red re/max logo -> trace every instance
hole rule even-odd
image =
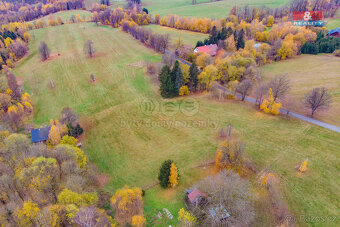
[[[323,15],[323,11],[293,11],[293,20],[296,21],[317,21],[322,20],[324,19]]]

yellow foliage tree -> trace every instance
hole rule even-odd
[[[76,146],[77,142],[77,139],[71,136],[67,135],[64,135],[66,136],[62,136],[64,137],[62,138],[60,143],[63,144],[68,144],[72,146]]]
[[[119,224],[123,226],[124,224],[129,223],[132,221],[132,217],[136,215],[142,215],[143,213],[143,204],[142,193],[141,189],[134,187],[136,188],[129,188],[128,186],[124,186],[123,188],[117,190],[115,194],[111,199],[111,206],[116,210],[115,215],[115,219]]]
[[[79,210],[79,208],[74,204],[68,204],[67,206],[66,204],[66,209],[65,209],[67,214],[66,215],[68,222],[71,223],[73,222],[73,218],[75,217]]]
[[[64,221],[65,215],[63,214],[65,211],[65,206],[63,205],[57,204],[53,204],[46,207],[45,208],[49,213],[50,217],[49,219],[49,223],[47,223],[51,226],[61,226],[63,221]]]
[[[269,15],[267,21],[267,25],[268,27],[272,27],[274,23],[274,17],[271,15]]]
[[[227,38],[225,42],[226,50],[231,52],[235,52],[236,50],[236,43],[234,39],[234,35],[232,35],[228,38]]]
[[[13,91],[9,88],[6,89],[6,94],[11,95],[12,95]]]
[[[7,67],[12,68],[14,68],[14,65],[11,59],[7,59],[6,62]]]
[[[181,208],[178,213],[178,220],[181,222],[186,226],[194,226],[197,222],[197,221],[196,217],[191,214],[191,213],[187,211],[183,208]]]
[[[54,146],[55,145],[56,145],[60,143],[61,139],[61,135],[59,129],[57,125],[52,125],[49,133],[49,138]]]
[[[308,158],[307,159],[303,161],[299,168],[299,170],[302,174],[303,173],[307,170],[307,166]]]
[[[277,102],[275,102],[273,96],[271,87],[269,90],[269,94],[267,99],[264,99],[260,107],[260,109],[264,111],[266,113],[270,113],[274,115],[278,115],[279,114],[279,110],[282,106],[281,103]]]
[[[77,156],[77,163],[79,167],[79,168],[84,169],[86,169],[87,163],[87,157],[81,149],[77,147],[74,148]]]
[[[247,171],[245,164],[245,157],[243,156],[242,147],[241,147],[239,142],[235,139],[230,139],[222,142],[219,146],[217,150],[216,158],[216,162],[215,164],[218,170],[226,169],[227,170],[233,170],[240,174],[240,175],[244,175],[248,172]]]
[[[222,151],[217,151],[215,162],[215,165],[216,169],[221,170],[223,167],[223,162],[222,164],[223,160],[223,155]]]
[[[77,22],[82,22],[83,21],[80,16],[81,15],[77,14],[76,17]]]
[[[189,68],[190,68],[189,66],[185,64],[181,64],[180,67],[182,72],[184,84],[187,84],[189,81],[190,76],[189,73]]]
[[[178,185],[178,179],[179,179],[178,175],[178,171],[176,165],[175,167],[175,163],[172,163],[170,169],[169,182],[169,186],[174,188],[175,187]]]
[[[214,81],[218,80],[219,79],[218,75],[218,71],[216,67],[213,65],[209,65],[203,69],[202,73],[200,73],[198,77],[199,81],[199,82],[203,87],[205,89],[210,89]]]
[[[31,37],[29,33],[25,32],[23,36],[25,42],[28,43],[30,41]]]
[[[144,224],[146,220],[142,215],[136,215],[132,217],[132,226],[136,227],[140,227],[144,226]]]
[[[4,43],[7,49],[9,46],[9,45],[13,43],[13,40],[9,37],[7,37],[4,41]]]
[[[199,66],[204,68],[205,67],[210,63],[211,56],[210,55],[205,53],[201,53],[196,59],[196,64]]]
[[[266,173],[261,179],[261,183],[265,186],[266,186],[270,183],[268,182],[275,180],[275,175],[271,173]]]
[[[21,226],[26,226],[35,225],[37,216],[40,212],[40,210],[37,204],[36,204],[31,201],[27,201],[23,204],[22,208],[18,208],[15,213]]]
[[[78,207],[82,206],[86,206],[95,205],[98,201],[98,197],[96,193],[84,193],[80,194],[76,192],[74,192],[66,188],[59,193],[58,198],[58,202],[61,204],[67,205],[68,204],[73,204]]]
[[[187,85],[182,86],[179,90],[179,95],[182,96],[188,95],[190,92]]]

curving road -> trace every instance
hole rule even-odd
[[[312,118],[301,115],[287,110],[283,108],[280,108],[280,113],[282,113],[296,118],[302,120],[328,129],[336,132],[340,132],[340,127],[335,126],[321,121],[316,120]],[[231,92],[226,88],[216,83],[215,82],[214,87],[222,91],[227,94],[231,94]],[[245,100],[251,103],[256,104],[256,99],[249,97],[245,97]],[[239,98],[241,98],[241,95],[237,94],[235,96]]]
[[[282,113],[310,123],[336,132],[339,132],[340,134],[340,127],[333,125],[308,117],[289,111],[283,108],[280,108],[280,113]],[[175,56],[176,60],[177,60],[189,66],[192,64],[182,59],[177,56],[172,52],[166,49],[165,52],[167,54]],[[216,83],[213,86],[227,94],[231,94],[231,92],[226,88]],[[256,104],[256,99],[249,97],[245,97],[245,100],[251,103]],[[241,98],[241,95],[237,94],[235,96],[239,98]]]

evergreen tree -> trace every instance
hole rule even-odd
[[[165,188],[168,187],[169,183],[170,169],[173,162],[172,160],[168,160],[164,161],[160,168],[159,175],[158,174],[158,179],[160,182],[161,187]]]
[[[166,82],[166,79],[170,73],[170,67],[168,65],[164,65],[162,68],[158,78],[161,84],[161,85]]]
[[[205,44],[201,41],[197,41],[197,43],[195,47],[195,48],[198,47],[203,46]]]
[[[172,92],[172,96],[170,97],[174,97],[178,95],[180,87],[184,85],[182,72],[178,61],[176,61],[170,74],[172,82],[174,85]]]
[[[189,71],[189,81],[188,85],[190,92],[196,91],[196,90],[198,83],[198,78],[199,70],[195,62],[190,66]]]
[[[224,26],[219,34],[219,39],[224,40],[227,38],[227,30]]]
[[[229,28],[226,30],[226,39],[230,37],[233,33],[233,31],[231,27],[227,27]]]
[[[172,78],[172,73],[169,66],[167,65],[163,66],[163,67],[159,76],[160,86],[161,93],[162,97],[167,98],[171,98],[175,96],[175,80],[176,79]]]
[[[234,41],[237,42],[238,34],[236,29],[234,32]]]
[[[244,48],[245,46],[244,36],[244,32],[242,28],[238,34],[237,41],[237,50],[241,48]]]
[[[164,97],[168,98],[172,98],[174,97],[176,93],[175,90],[176,90],[175,88],[175,84],[171,76],[171,72],[167,78],[166,83],[166,93]]]
[[[216,27],[217,26],[214,26],[211,31],[209,39],[208,44],[216,44],[218,40],[219,31],[218,33]]]
[[[182,71],[180,67],[179,66],[178,68],[176,72],[175,73],[175,96],[177,96],[179,92],[179,89],[184,85],[184,81]],[[178,62],[178,66],[180,65],[179,64]],[[176,66],[176,63],[175,64]]]

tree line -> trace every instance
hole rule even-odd
[[[281,7],[271,8],[265,6],[257,7],[255,6],[251,7],[248,5],[243,6],[233,7],[229,15],[235,15],[239,21],[243,20],[247,22],[252,22],[255,18],[261,21],[269,15],[273,16],[276,19],[280,21],[289,19],[293,19],[292,18],[293,11],[323,11],[325,17],[333,17],[337,11],[340,6],[339,0],[331,0],[327,1],[319,0],[293,0],[286,5]]]
[[[28,49],[28,44],[31,37],[27,31],[27,27],[25,24],[14,22],[16,23],[3,24],[1,28],[0,35],[0,72],[5,68],[14,68],[14,63],[20,59],[27,53]]]
[[[46,1],[40,2],[42,1],[33,1],[33,4],[28,4],[27,1],[23,1],[14,3],[0,2],[0,10],[2,10],[6,13],[0,14],[0,24],[4,24],[12,22],[21,22],[33,20],[40,17],[57,12],[67,10],[79,9],[84,8],[84,0],[54,0],[56,1],[51,1],[47,3]]]
[[[150,23],[151,21],[151,16],[147,14],[143,11],[140,9],[135,8],[131,9],[132,10],[128,9],[125,10],[119,7],[118,7],[113,10],[108,8],[103,11],[94,11],[93,15],[92,17],[94,22],[98,23],[99,22],[102,24],[107,25],[111,25],[111,26],[116,28],[121,26],[123,22],[123,20],[133,21],[136,25],[146,25]]]
[[[110,226],[115,223],[112,217],[109,216],[102,207],[106,205],[106,201],[110,198],[104,193],[100,193],[96,184],[95,175],[96,171],[88,165],[86,156],[82,150],[75,146],[76,139],[68,136],[64,136],[61,141],[60,145],[51,148],[42,144],[31,144],[26,135],[20,134],[9,134],[8,131],[1,131],[0,166],[0,189],[1,195],[0,204],[0,222],[6,226],[65,226],[74,224],[82,226],[86,223],[92,223],[101,226]]]
[[[136,25],[132,22],[127,21],[123,21],[122,26],[122,30],[129,33],[130,34],[144,44],[150,47],[156,51],[164,53],[169,44],[169,36],[155,33],[150,29],[144,28]]]
[[[228,29],[225,27],[224,27],[219,31],[218,32],[216,26],[214,26],[211,31],[209,37],[203,41],[197,41],[196,46],[194,47],[196,47],[213,44],[217,44],[219,40],[223,40],[222,41],[229,37],[233,32],[232,28],[230,27],[228,27]]]

